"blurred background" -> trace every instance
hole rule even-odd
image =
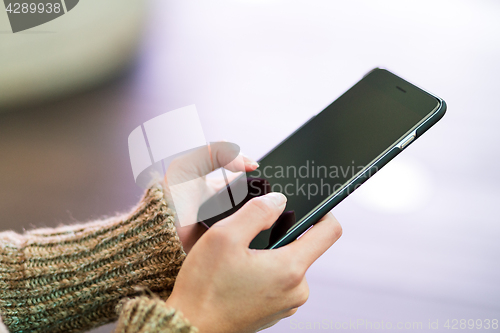
[[[422,323],[420,331],[435,331],[428,326],[437,321],[441,332],[447,320],[472,320],[500,319],[500,177],[498,81],[500,74],[500,2],[493,0],[345,1],[245,0],[223,1],[111,0],[82,0],[71,12],[49,23],[12,35],[5,11],[0,14],[0,229],[17,230],[88,220],[128,209],[140,198],[142,190],[135,185],[128,155],[127,139],[130,132],[143,122],[173,109],[196,103],[207,140],[227,140],[239,144],[246,155],[259,158],[375,67],[384,67],[448,101],[446,117],[333,211],[343,226],[344,235],[307,273],[311,294],[309,301],[293,316],[272,327],[267,332],[287,332],[317,326],[308,331],[353,330],[371,332],[382,322],[405,326]],[[108,325],[93,332],[111,332],[114,325]],[[495,331],[474,326],[473,331]]]

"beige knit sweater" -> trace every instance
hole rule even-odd
[[[0,232],[0,332],[82,332],[118,319],[116,333],[157,332],[198,332],[176,311],[167,307],[164,301],[171,293],[176,277],[185,257],[184,252],[175,228],[171,210],[167,206],[160,185],[149,189],[138,205],[128,214],[85,224],[61,227],[54,229],[39,229],[20,235],[13,232]]]

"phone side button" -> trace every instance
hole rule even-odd
[[[400,148],[402,150],[407,146],[415,139],[416,135],[413,133],[406,137],[398,144],[398,148]]]

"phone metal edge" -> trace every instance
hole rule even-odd
[[[288,232],[282,238],[272,245],[268,246],[267,249],[274,249],[288,244],[292,242],[316,222],[309,224],[304,228],[303,226],[312,218],[318,215],[318,212],[328,209],[323,216],[331,210],[357,188],[357,187],[346,193],[343,192],[354,184],[359,186],[373,175],[366,175],[374,166],[378,167],[375,173],[384,166],[404,149],[411,144],[429,128],[441,118],[446,110],[446,104],[443,99],[419,87],[411,84],[425,92],[437,100],[438,104],[431,112],[397,140],[376,158],[369,163],[364,169],[360,171],[348,181],[346,185],[341,188],[327,198],[321,203],[316,206],[309,214],[305,216]],[[402,148],[398,147],[409,135],[415,133],[415,138]],[[428,124],[432,119],[436,120],[425,127],[424,131],[418,134],[418,130],[424,127],[423,125]],[[395,152],[393,156],[389,156],[394,149],[400,150]],[[386,158],[389,159],[382,164],[376,165]],[[338,198],[340,198],[337,202],[333,202]],[[388,71],[390,73],[398,77],[398,76]],[[298,234],[293,237],[292,234]],[[359,182],[359,184],[354,183]]]

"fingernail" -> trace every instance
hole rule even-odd
[[[245,154],[240,152],[240,153],[243,157],[245,165],[256,168],[260,167],[259,166],[259,164],[257,162],[250,158],[246,155]]]
[[[259,166],[260,165],[256,162],[255,161],[251,162],[247,162],[245,163],[246,165],[251,167],[254,168],[258,168]]]
[[[273,204],[280,208],[281,208],[285,205],[287,200],[286,196],[281,193],[277,192],[273,192],[263,196],[263,199],[268,200]]]

